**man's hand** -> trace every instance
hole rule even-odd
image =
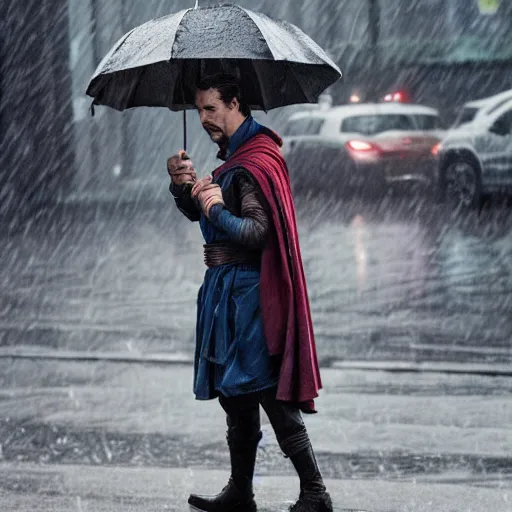
[[[212,179],[210,175],[196,182],[192,190],[192,197],[197,198],[203,211],[208,218],[210,209],[215,204],[224,204],[221,187],[219,185],[211,183]]]
[[[177,185],[181,185],[185,183],[196,183],[196,173],[194,168],[192,162],[184,150],[180,150],[177,155],[170,157],[167,162],[167,168],[173,184]]]
[[[210,185],[212,181],[212,177],[210,176],[206,176],[196,181],[192,189],[191,193],[192,197],[197,198],[197,197],[199,193],[205,186]]]

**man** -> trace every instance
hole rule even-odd
[[[203,127],[219,148],[218,157],[226,162],[210,175],[198,181],[192,162],[183,150],[168,160],[168,171],[172,180],[170,188],[179,209],[192,221],[199,221],[204,238],[205,262],[208,268],[198,296],[196,346],[194,372],[194,392],[197,399],[209,400],[217,397],[227,416],[227,440],[230,452],[231,476],[226,487],[216,496],[191,495],[188,502],[195,510],[213,512],[256,512],[252,483],[258,443],[261,438],[260,403],[267,414],[283,452],[292,462],[300,478],[300,499],[289,509],[295,512],[332,512],[331,499],[325,488],[301,414],[315,412],[313,400],[321,386],[307,293],[298,240],[294,208],[286,165],[280,153],[281,140],[274,132],[256,123],[243,99],[236,79],[229,75],[220,74],[204,79],[197,89],[196,104]]]

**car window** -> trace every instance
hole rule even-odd
[[[324,119],[320,118],[305,117],[294,120],[289,121],[285,127],[283,131],[283,135],[287,136],[310,135],[315,135],[319,134],[324,123]]]
[[[411,116],[416,124],[418,130],[434,130],[441,129],[441,121],[439,117],[435,115],[415,114]]]
[[[368,115],[348,117],[342,121],[341,128],[341,132],[345,132],[360,133],[366,135],[372,135],[386,131],[397,130],[413,130],[414,128],[412,121],[408,116],[395,114],[378,114],[376,115]]]
[[[502,135],[512,134],[512,109],[503,114],[494,122],[493,127],[493,131]]]
[[[479,109],[475,107],[463,107],[456,119],[453,125],[454,128],[457,127],[462,124],[470,122],[474,119]]]

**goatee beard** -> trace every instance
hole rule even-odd
[[[227,151],[228,146],[229,142],[229,138],[225,135],[223,134],[222,138],[218,141],[216,142],[220,150],[223,152]]]

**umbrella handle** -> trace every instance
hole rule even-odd
[[[184,138],[183,148],[186,152],[187,148],[187,121],[186,110],[183,110],[183,120]]]
[[[186,111],[186,107],[184,104],[183,117],[184,141],[184,144],[183,148],[186,152],[187,148],[187,124]],[[180,84],[182,99],[182,100],[185,105],[185,98],[183,85],[184,65],[182,65],[180,79]]]

